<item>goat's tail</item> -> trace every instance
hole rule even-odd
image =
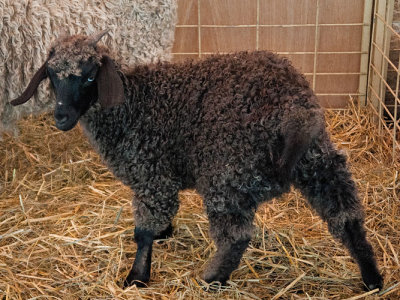
[[[279,172],[282,180],[286,182],[290,180],[294,168],[298,162],[303,156],[309,148],[315,138],[320,134],[324,126],[324,118],[320,109],[314,110],[298,108],[298,110],[289,112],[285,117],[285,121],[282,125],[281,132],[284,144],[282,154],[279,160]]]

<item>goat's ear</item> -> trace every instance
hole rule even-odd
[[[117,72],[115,65],[112,59],[108,56],[104,56],[102,60],[102,64],[98,72],[97,79],[98,98],[99,102],[103,108],[108,108],[120,104],[124,102],[124,90],[123,83],[120,77]]]
[[[14,106],[20,105],[28,101],[33,95],[37,89],[41,81],[47,78],[47,70],[46,72],[47,64],[47,59],[46,61],[39,69],[34,75],[31,80],[24,92],[17,98],[11,101],[10,103]]]

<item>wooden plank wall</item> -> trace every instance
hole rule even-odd
[[[197,58],[216,53],[222,53],[243,50],[269,50],[288,57],[292,60],[295,66],[305,74],[325,107],[336,108],[345,107],[349,100],[349,95],[356,97],[359,93],[361,45],[363,28],[364,0],[204,0],[178,0],[178,22],[173,50],[174,60],[178,61],[188,58]]]

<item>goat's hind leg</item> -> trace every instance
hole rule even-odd
[[[291,179],[293,170],[297,163],[307,150],[315,137],[322,131],[324,122],[321,113],[319,109],[305,109],[302,107],[296,107],[295,109],[288,111],[284,121],[282,123],[282,135],[284,138],[284,145],[282,153],[278,163],[280,168],[279,172],[281,181],[286,182]]]
[[[294,179],[296,187],[298,187],[306,197],[312,206],[327,223],[330,233],[347,247],[352,257],[355,259],[359,266],[363,280],[367,289],[371,290],[377,288],[381,289],[383,284],[383,280],[378,270],[371,244],[367,241],[364,226],[363,208],[357,195],[355,184],[347,167],[345,157],[341,154],[328,143],[310,150],[300,162],[295,171]]]
[[[173,218],[177,212],[179,205],[177,194],[175,194],[167,199],[161,199],[158,201],[151,199],[135,198],[133,202],[136,227],[134,233],[135,242],[137,243],[137,250],[135,259],[131,270],[124,282],[124,287],[135,285],[143,288],[150,278],[152,249],[153,241],[157,239],[163,239],[172,235],[173,228],[171,223]]]
[[[230,275],[238,266],[244,252],[248,246],[252,235],[254,226],[252,224],[255,212],[255,208],[245,208],[238,210],[231,210],[226,207],[221,210],[216,210],[217,203],[213,203],[213,199],[209,199],[205,197],[207,208],[207,212],[210,225],[210,234],[214,241],[217,247],[217,251],[208,263],[205,271],[202,277],[208,283],[214,282],[219,282],[224,286]],[[218,198],[219,204],[223,205],[235,198],[242,197],[239,193],[231,195],[231,199],[224,199],[224,196],[215,196],[214,199]]]

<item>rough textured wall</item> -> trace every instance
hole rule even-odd
[[[176,0],[170,0],[89,0],[85,1],[79,0],[0,0],[0,15],[2,19],[0,23],[0,132],[9,129],[15,129],[14,124],[17,119],[24,115],[52,110],[54,101],[50,91],[48,82],[43,82],[33,99],[25,104],[17,107],[12,107],[8,102],[19,95],[26,86],[34,73],[41,65],[46,58],[48,46],[61,34],[75,34],[79,33],[90,34],[105,29],[110,29],[109,36],[102,40],[126,63],[134,63],[170,59],[169,54],[173,43],[176,18]]]

